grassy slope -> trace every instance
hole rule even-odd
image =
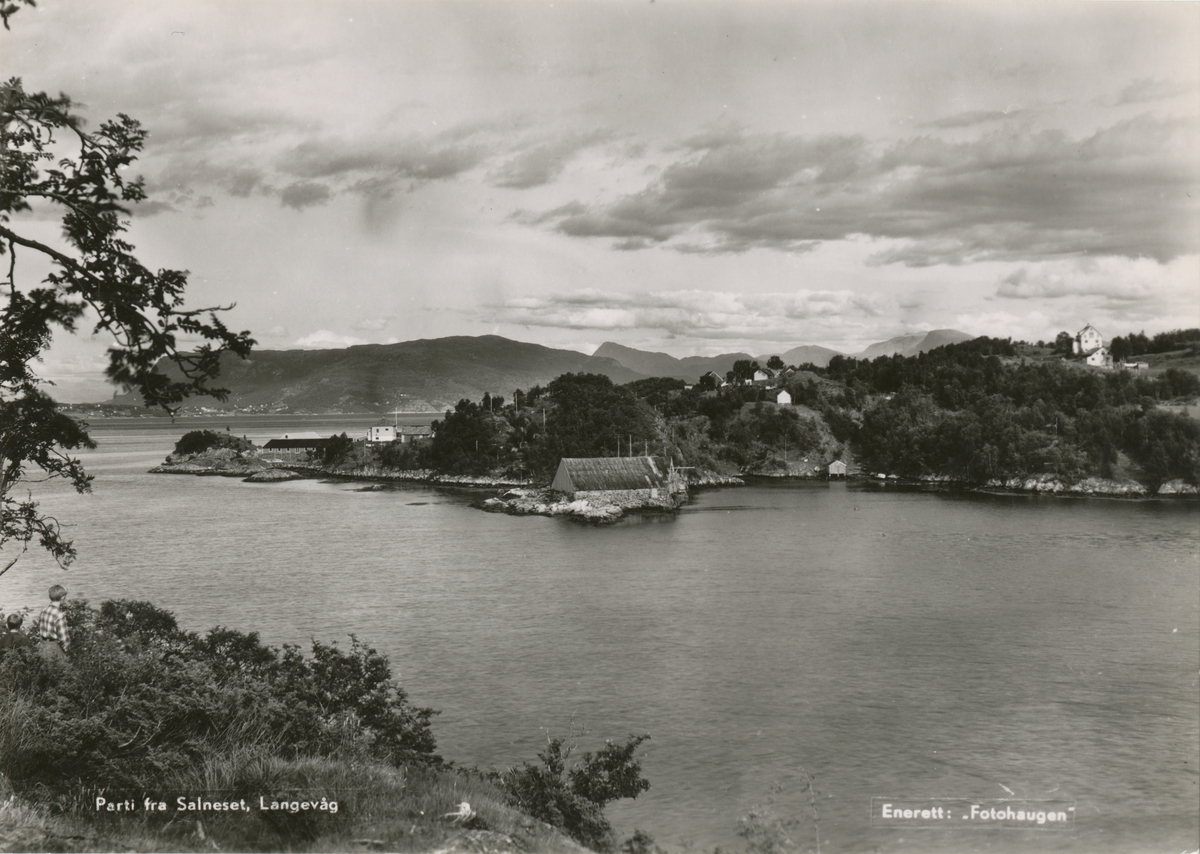
[[[355,766],[324,760],[287,761],[267,757],[236,768],[227,762],[197,770],[195,778],[172,791],[216,791],[248,773],[262,774],[264,795],[291,790],[328,794],[339,799],[339,814],[317,813],[261,819],[257,813],[208,814],[197,820],[194,813],[172,814],[170,820],[157,820],[140,811],[127,816],[98,815],[89,796],[81,795],[78,807],[65,813],[51,813],[46,807],[11,797],[0,803],[0,851],[312,851],[427,851],[458,848],[574,854],[586,850],[554,829],[507,806],[499,789],[487,780],[450,770],[403,770],[380,765]],[[464,823],[452,817],[465,800],[476,814]]]

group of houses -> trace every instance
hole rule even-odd
[[[323,453],[333,438],[311,431],[285,433],[277,438],[269,440],[263,447],[263,452],[270,452],[278,460],[291,462],[306,459],[310,453]],[[383,419],[367,429],[365,437],[359,440],[371,446],[378,446],[395,442],[406,444],[432,438],[432,429],[430,425],[401,425],[394,421]]]
[[[795,369],[788,367],[777,372],[768,368],[757,368],[751,376],[741,380],[730,380],[714,371],[706,372],[701,378],[700,387],[718,390],[736,384],[765,386],[772,389],[775,402],[779,405],[791,405],[793,401],[792,397],[786,389],[781,387],[773,388],[795,373]]]
[[[1149,367],[1148,363],[1124,360],[1117,366],[1110,351],[1104,344],[1101,333],[1088,322],[1075,336],[1072,342],[1072,354],[1083,356],[1086,364],[1090,366],[1105,369],[1110,369],[1117,367],[1128,370],[1143,370]]]

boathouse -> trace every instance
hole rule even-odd
[[[828,467],[828,476],[831,478],[842,478],[846,477],[847,469],[847,464],[843,461],[839,459],[831,462]]]
[[[323,452],[330,441],[329,437],[322,437],[314,432],[287,433],[279,438],[269,440],[262,448],[263,454],[270,453],[282,459],[288,459],[292,460],[307,457],[308,451]]]
[[[562,458],[551,485],[552,489],[570,495],[572,499],[603,499],[617,502],[621,501],[664,498],[687,489],[681,475],[663,459],[644,456],[639,457]]]

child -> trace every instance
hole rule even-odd
[[[42,642],[39,646],[39,653],[48,658],[62,658],[69,647],[69,640],[65,618],[61,609],[61,604],[68,594],[63,586],[56,584],[49,589],[50,604],[42,611],[38,618],[37,633]]]
[[[15,612],[8,615],[6,620],[7,632],[0,636],[0,658],[9,650],[21,647],[32,648],[32,641],[20,631],[23,621],[23,615]]]

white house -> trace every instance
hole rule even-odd
[[[394,442],[396,438],[396,429],[394,425],[390,424],[381,423],[368,428],[367,434],[367,442],[373,444]]]
[[[755,370],[751,380],[753,383],[764,382],[774,378],[774,372],[769,369],[760,368]]]
[[[1101,347],[1086,357],[1086,363],[1090,366],[1104,368],[1113,368],[1113,360],[1110,352],[1105,347]]]
[[[1088,323],[1076,336],[1073,345],[1073,353],[1087,355],[1099,349],[1103,346],[1103,342],[1102,337],[1099,331]]]
[[[830,477],[846,477],[847,467],[845,462],[839,459],[830,463],[828,467],[828,473]]]
[[[779,405],[792,405],[792,398],[790,394],[787,390],[780,390],[776,396],[776,403]]]

